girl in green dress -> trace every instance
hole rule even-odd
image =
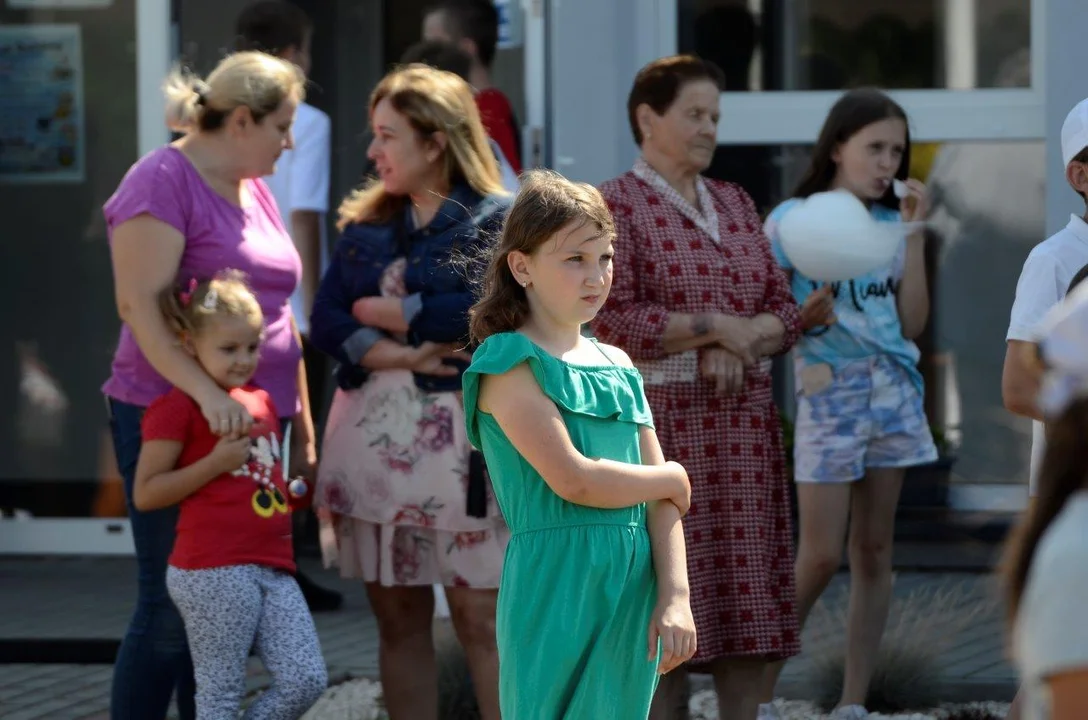
[[[648,717],[657,678],[690,658],[696,649],[695,628],[690,608],[682,518],[690,503],[690,486],[683,467],[662,457],[639,374],[625,353],[582,336],[582,328],[603,306],[612,284],[613,221],[599,191],[545,170],[526,174],[484,277],[481,299],[471,311],[471,335],[480,344],[464,377],[464,398],[469,438],[484,453],[498,503],[511,531],[498,598],[496,629],[500,668],[500,703],[503,720],[629,720]]]

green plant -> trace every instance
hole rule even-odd
[[[958,586],[919,589],[900,599],[893,601],[865,705],[870,711],[887,713],[918,710],[939,706],[941,699],[941,667],[944,654],[954,646],[961,632],[973,624],[979,615],[993,608],[993,603]],[[838,702],[842,691],[845,656],[847,593],[841,592],[834,598],[816,607],[810,623],[812,636],[837,638],[833,644],[812,657],[808,675],[811,696],[818,707],[828,710]]]
[[[795,439],[795,427],[793,421],[783,410],[778,409],[783,441],[783,447],[786,458],[786,464],[792,477],[794,443]]]

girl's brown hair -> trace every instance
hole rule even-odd
[[[911,138],[908,118],[903,108],[882,91],[874,88],[860,88],[845,92],[832,107],[823,125],[814,148],[809,166],[793,193],[792,197],[804,198],[831,189],[837,170],[837,165],[832,158],[837,148],[867,126],[888,119],[900,119],[907,125],[904,151],[894,177],[905,181],[910,166],[911,156]],[[900,210],[900,200],[895,196],[893,188],[890,184],[884,195],[876,202],[893,210]]]
[[[439,132],[445,133],[447,140],[443,160],[447,183],[465,182],[481,196],[507,193],[502,185],[498,163],[491,148],[470,86],[457,75],[417,63],[394,71],[382,79],[371,95],[368,109],[371,116],[381,100],[388,99],[394,110],[405,117],[420,138],[428,138]],[[405,206],[406,198],[390,195],[376,178],[360,189],[354,191],[339,205],[338,229],[354,223],[386,222]]]
[[[237,317],[244,318],[255,326],[263,325],[263,314],[255,295],[248,285],[244,274],[236,270],[226,270],[209,279],[201,280],[194,278],[169,287],[162,292],[159,299],[160,308],[170,327],[179,335],[197,335],[213,317]]]
[[[1088,480],[1088,454],[1084,449],[1084,442],[1088,435],[1088,397],[1075,400],[1056,420],[1046,423],[1046,450],[1038,478],[1038,494],[1025,517],[1014,530],[1006,545],[1002,565],[1006,595],[1007,622],[1010,627],[1014,624],[1039,542],[1047,530],[1064,508],[1068,501]]]
[[[573,182],[551,170],[531,170],[522,175],[520,190],[507,214],[498,243],[488,251],[487,266],[480,283],[480,298],[470,311],[470,337],[475,342],[481,342],[492,334],[517,330],[527,320],[530,311],[525,289],[514,279],[508,264],[510,252],[518,251],[530,255],[570,223],[592,223],[601,234],[611,239],[615,237],[615,226],[605,200],[597,189],[585,183]]]

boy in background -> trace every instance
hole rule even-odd
[[[443,0],[434,4],[424,13],[423,40],[453,43],[466,52],[472,60],[467,79],[476,92],[476,100],[483,124],[490,137],[496,141],[515,174],[521,174],[523,164],[520,148],[520,129],[511,104],[507,97],[492,85],[490,71],[497,47],[499,18],[498,11],[490,0]]]

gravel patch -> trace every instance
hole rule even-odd
[[[347,681],[330,687],[307,713],[303,716],[302,720],[387,720],[381,701],[381,687],[379,682],[363,678]]]
[[[317,703],[304,715],[303,720],[386,720],[381,701],[381,688],[378,682],[363,678],[347,681],[329,688]],[[875,713],[869,716],[870,720],[946,720],[956,712],[971,709],[989,713],[998,718],[1005,717],[1009,707],[1007,703],[985,702],[962,705],[951,705],[926,712],[887,714]],[[789,701],[778,699],[776,705],[783,720],[823,720],[829,717],[817,709],[813,703],[804,701]],[[693,695],[690,705],[691,720],[718,720],[717,702],[713,691],[699,691]]]
[[[971,709],[987,712],[999,718],[1005,717],[1009,707],[1008,703],[987,702],[962,705],[951,705],[925,712],[910,712],[890,714],[873,713],[868,716],[868,720],[946,720],[956,712]],[[805,701],[788,701],[781,699],[774,701],[782,720],[825,720],[829,716],[818,710],[813,703]],[[690,703],[691,720],[718,720],[717,701],[714,691],[695,692]]]

